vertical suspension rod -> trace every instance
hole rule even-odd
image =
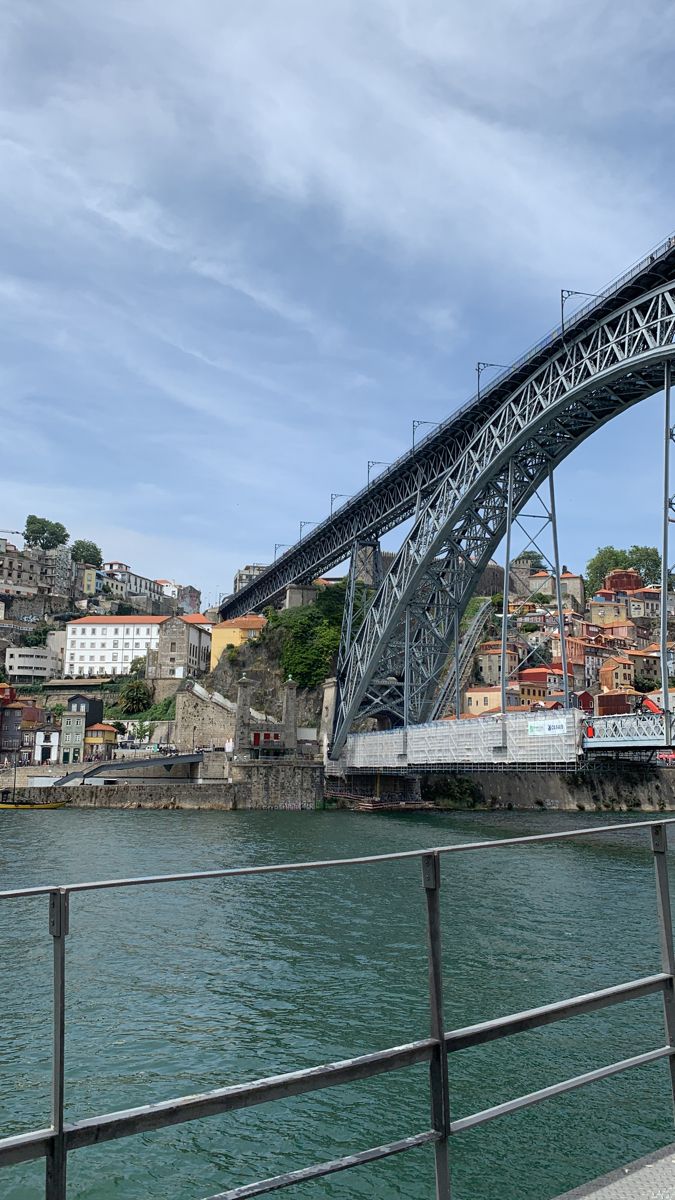
[[[512,521],[513,517],[513,460],[511,459],[508,466],[507,503],[507,518],[505,564],[502,611],[501,654],[501,708],[505,719],[506,715],[507,685],[508,680],[507,659],[508,613],[509,580],[510,570]]]
[[[668,591],[670,488],[671,407],[671,365],[669,360],[664,363],[664,433],[663,444],[664,448],[663,469],[663,517],[661,559],[661,607],[660,630],[660,657],[664,721],[665,742],[668,746],[672,744],[670,701],[668,681],[667,609]]]
[[[458,721],[461,715],[461,689],[460,666],[460,648],[459,641],[460,633],[459,610],[456,603],[453,616],[454,628],[454,653],[455,675],[455,716]]]
[[[554,564],[556,594],[561,650],[561,666],[563,677],[563,695],[564,709],[568,710],[570,706],[569,683],[567,669],[567,655],[562,598],[562,592],[555,499],[553,468],[549,467],[549,478],[550,514]]]

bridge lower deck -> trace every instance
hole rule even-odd
[[[675,1143],[664,1149],[640,1159],[609,1174],[560,1196],[557,1200],[672,1200],[675,1196]]]

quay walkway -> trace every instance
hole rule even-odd
[[[675,1195],[675,1143],[663,1149],[560,1196],[557,1200],[672,1200]]]

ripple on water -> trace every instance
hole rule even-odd
[[[342,1057],[422,1036],[428,1031],[424,905],[418,861],[375,867],[75,895],[68,944],[67,1113],[72,1119]],[[658,969],[652,866],[644,835],[607,834],[596,840],[444,858],[442,899],[446,1022],[456,1026],[618,982]],[[408,849],[449,842],[570,827],[571,819],[551,814],[474,814],[389,816],[73,811],[1,814],[0,863],[3,887]],[[77,1152],[69,1160],[69,1200],[181,1200],[423,1130],[429,1122],[425,1069],[414,1070]],[[667,1070],[660,1063],[462,1135],[453,1141],[454,1200],[543,1200],[672,1139]],[[662,1042],[659,1003],[651,998],[456,1055],[450,1064],[453,1111],[459,1115]],[[2,1021],[0,1025],[0,1126],[4,1134],[44,1123],[48,1112],[51,960],[44,899],[1,906]],[[297,1196],[423,1200],[433,1195],[433,1154],[420,1151],[295,1189]],[[2,1200],[31,1200],[40,1195],[43,1165],[31,1164],[2,1173]],[[580,814],[573,824],[594,823]]]

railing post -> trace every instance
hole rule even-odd
[[[663,1009],[667,1042],[675,1051],[675,954],[673,946],[673,936],[667,861],[667,828],[663,825],[655,823],[650,832],[655,865],[657,906],[658,914],[662,971],[672,977],[663,992]],[[675,1057],[671,1056],[669,1062],[673,1100],[675,1106]]]
[[[66,1176],[67,1156],[63,1134],[64,1114],[64,1055],[65,1033],[65,939],[68,932],[68,893],[64,888],[51,891],[49,898],[49,932],[53,939],[53,1046],[52,1069],[52,1124],[55,1134],[46,1158],[46,1179],[45,1200],[66,1200]]]
[[[431,1115],[434,1130],[442,1135],[435,1144],[436,1200],[450,1200],[450,1175],[448,1145],[450,1125],[448,1071],[444,1024],[442,972],[442,946],[440,916],[440,857],[438,853],[431,853],[423,856],[422,863],[423,882],[426,894],[430,1014],[430,1034],[438,1043],[430,1064]]]

